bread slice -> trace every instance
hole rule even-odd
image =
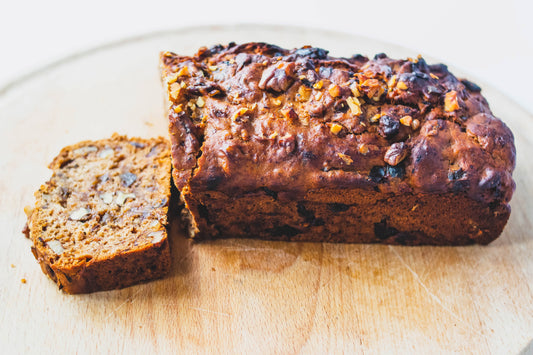
[[[43,271],[66,292],[71,294],[123,288],[140,282],[161,277],[170,269],[170,254],[166,231],[168,206],[170,195],[170,155],[168,142],[162,138],[152,139],[129,138],[115,134],[111,138],[97,141],[86,141],[64,148],[48,167],[54,171],[52,177],[35,193],[36,201],[35,207],[28,217],[29,236],[33,244],[32,251]]]

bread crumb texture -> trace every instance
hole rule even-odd
[[[97,141],[86,141],[64,148],[49,166],[53,173],[51,178],[35,192],[36,202],[34,208],[24,208],[28,216],[29,235],[33,244],[32,251],[45,273],[67,293],[83,293],[124,287],[143,281],[163,276],[169,270],[170,258],[166,229],[168,204],[170,196],[170,172],[169,143],[163,138],[150,139],[130,138],[115,134],[110,138]]]

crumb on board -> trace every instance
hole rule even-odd
[[[25,284],[27,283],[27,280],[24,278],[22,278],[21,281],[24,285]]]

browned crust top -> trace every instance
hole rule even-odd
[[[202,48],[193,56],[182,56],[169,52],[160,53],[161,66],[164,83],[168,91],[170,128],[175,181],[180,189],[214,189],[230,193],[241,193],[262,188],[297,193],[331,186],[373,188],[385,192],[422,192],[426,193],[463,192],[478,201],[509,203],[514,189],[514,183],[511,175],[515,165],[515,150],[512,132],[501,120],[493,116],[479,86],[467,80],[457,78],[442,64],[428,65],[422,57],[396,60],[379,53],[372,60],[358,54],[350,58],[333,58],[324,49],[308,47],[290,50],[263,43],[248,43],[240,45],[230,45]]]

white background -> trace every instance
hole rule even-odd
[[[89,1],[82,2],[57,0],[37,1],[16,1],[0,0],[0,89],[21,75],[32,71],[72,53],[131,36],[162,30],[206,24],[250,23],[287,24],[343,31],[391,42],[437,58],[462,70],[483,83],[491,84],[533,113],[532,89],[533,85],[533,0],[486,1],[448,0],[444,1],[416,0],[343,1],[325,0],[292,1],[286,0],[252,1],[209,0],[183,2],[158,0],[139,5],[135,2]]]

